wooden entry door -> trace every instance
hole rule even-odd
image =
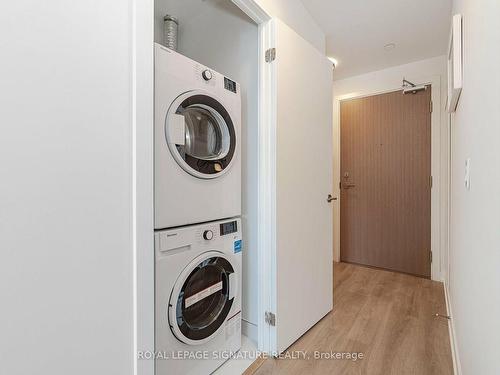
[[[341,261],[378,267],[426,277],[431,275],[430,255],[431,245],[431,86],[427,90],[405,95],[400,91],[343,101],[340,106],[341,128]]]

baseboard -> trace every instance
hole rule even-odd
[[[455,327],[454,322],[454,316],[452,312],[450,297],[448,290],[448,286],[446,282],[444,282],[444,288],[446,307],[448,316],[450,316],[448,327],[449,327],[449,333],[453,364],[454,370],[454,375],[462,375],[461,367],[459,358],[458,343],[457,343]]]
[[[242,334],[248,337],[248,338],[254,342],[255,346],[257,346],[258,340],[258,327],[257,325],[242,319]]]

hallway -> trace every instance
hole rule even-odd
[[[392,374],[434,374],[444,375],[453,373],[453,369],[447,322],[445,318],[435,317],[435,313],[446,314],[446,309],[443,285],[437,282],[408,275],[343,263],[334,263],[334,310],[289,348],[289,353],[296,351],[306,351],[310,359],[268,359],[252,373],[259,375],[268,374]],[[363,358],[356,361],[328,359],[314,360],[315,351],[330,353],[354,352],[363,353]]]

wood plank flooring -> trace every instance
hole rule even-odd
[[[437,374],[442,375],[453,374],[453,370],[447,320],[440,317],[435,317],[436,313],[446,315],[444,292],[442,283],[403,274],[344,263],[337,263],[334,267],[334,310],[324,318],[289,348],[289,354],[293,351],[307,351],[308,359],[268,359],[252,372],[257,375],[274,374],[327,374],[426,375]],[[314,360],[314,351],[325,352],[361,352],[365,357],[356,361],[348,360],[322,359]]]

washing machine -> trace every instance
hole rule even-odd
[[[241,106],[240,87],[238,83],[207,67],[159,44],[155,44],[155,115],[154,119],[155,155],[155,230],[234,217],[241,215],[241,149],[239,140],[241,124]]]
[[[212,373],[241,348],[241,284],[242,260],[241,223],[240,219],[232,219],[155,232],[155,358],[156,375],[178,374],[195,375],[207,375]]]

